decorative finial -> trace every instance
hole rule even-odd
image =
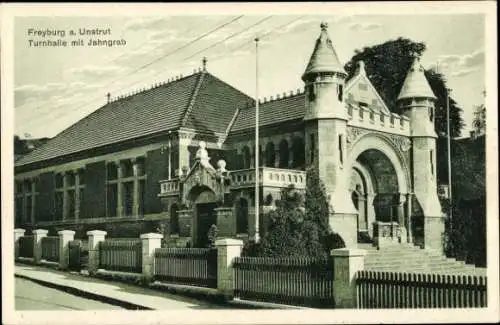
[[[321,22],[320,26],[322,31],[326,31],[328,27],[328,26],[327,22],[323,22],[325,21]]]
[[[359,62],[358,60],[358,73],[363,74],[367,73],[365,71],[365,65],[364,61],[360,60]]]
[[[111,95],[108,91],[107,96],[107,102],[110,103],[111,99]]]
[[[202,61],[203,71],[206,71],[207,58],[205,57],[203,57]]]

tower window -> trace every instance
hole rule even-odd
[[[338,88],[338,99],[341,103],[343,99],[343,85],[339,85]]]
[[[310,101],[314,101],[316,96],[315,93],[315,89],[314,84],[309,84],[307,87],[308,96],[308,100]]]
[[[311,141],[310,148],[310,162],[313,163],[315,158],[315,140],[314,135],[312,132],[310,135],[310,143]]]
[[[429,119],[432,123],[433,122],[434,116],[434,109],[433,107],[429,107]]]
[[[430,161],[431,175],[434,175],[434,163],[433,154],[433,150],[430,150]]]
[[[344,158],[343,155],[343,135],[339,135],[338,138],[338,139],[339,159],[342,166]]]

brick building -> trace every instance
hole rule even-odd
[[[113,100],[56,136],[43,146],[23,157],[15,163],[15,219],[18,226],[76,230],[79,237],[88,229],[106,229],[111,236],[130,237],[165,226],[167,241],[173,245],[204,246],[207,240],[206,233],[212,223],[219,227],[219,235],[246,239],[255,236],[255,196],[254,141],[255,100],[208,72],[204,63],[203,68],[188,76],[181,76],[129,96]],[[436,190],[434,111],[434,96],[417,59],[408,73],[398,99],[403,115],[392,113],[372,85],[361,61],[355,76],[349,80],[328,36],[326,24],[322,24],[320,34],[302,78],[305,88],[260,101],[260,158],[259,165],[260,211],[271,208],[283,188],[293,184],[299,191],[306,188],[305,168],[315,166],[330,196],[331,206],[330,225],[343,239],[347,246],[355,246],[360,233],[372,238],[387,232],[399,241],[411,241],[418,236],[422,236],[426,247],[440,246],[443,230],[443,217]],[[259,224],[263,232],[267,222],[263,217]]]

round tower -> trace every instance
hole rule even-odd
[[[424,224],[424,247],[441,250],[443,248],[444,218],[437,193],[436,156],[436,140],[437,136],[434,125],[435,113],[435,102],[437,98],[430,87],[418,58],[416,57],[407,75],[397,100],[398,105],[410,120],[410,128],[412,144],[412,167],[414,199],[420,208],[420,215],[413,215],[412,218],[423,218]]]
[[[305,114],[304,119],[305,125],[304,132],[306,165],[314,167],[325,187],[326,191],[330,198],[331,211],[329,218],[329,223],[332,229],[342,237],[347,247],[355,247],[357,243],[357,212],[348,193],[348,185],[342,183],[345,178],[346,169],[342,167],[347,158],[346,141],[348,114],[344,102],[344,87],[347,74],[339,60],[327,31],[327,23],[321,23],[321,31],[305,71],[302,76],[305,86]]]
[[[346,120],[348,119],[343,102],[343,91],[347,74],[339,60],[327,31],[327,23],[321,23],[321,32],[309,61],[306,69],[301,78],[305,82],[306,106],[305,120],[311,120],[325,118],[338,118]]]

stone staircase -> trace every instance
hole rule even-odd
[[[454,275],[486,275],[486,268],[480,268],[452,258],[448,258],[438,251],[434,250],[422,249],[411,244],[394,244],[388,245],[379,249],[371,244],[367,243],[358,243],[358,248],[366,250],[367,254],[365,258],[365,270],[370,271],[386,271],[397,272],[420,273],[445,274]]]

